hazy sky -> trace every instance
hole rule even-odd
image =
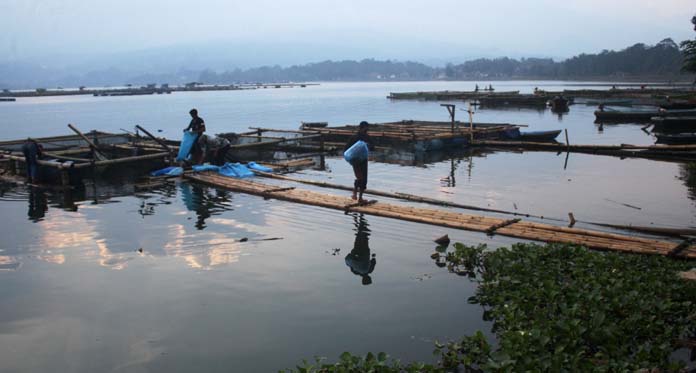
[[[83,55],[212,42],[271,43],[314,43],[363,52],[370,46],[379,46],[381,57],[393,54],[397,59],[409,54],[422,59],[422,46],[432,44],[442,46],[442,56],[480,54],[495,55],[567,57],[583,52],[597,52],[603,49],[620,49],[638,42],[653,44],[668,36],[678,41],[696,36],[689,20],[696,12],[696,2],[692,0],[570,0],[553,1],[495,0],[490,1],[440,0],[421,1],[399,0],[345,0],[341,1],[301,0],[290,1],[274,0],[237,1],[233,0],[0,0],[1,31],[0,36],[0,60],[19,59],[34,56]],[[316,60],[311,56],[307,56],[307,62]]]

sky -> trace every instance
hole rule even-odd
[[[455,59],[503,56],[536,56],[562,59],[581,53],[595,53],[605,49],[621,49],[639,42],[654,44],[668,36],[678,42],[696,36],[689,19],[696,13],[695,0],[570,0],[558,1],[536,0],[491,0],[487,1],[447,0],[412,1],[408,0],[293,0],[246,0],[0,0],[1,29],[0,36],[0,61],[40,58],[46,61],[75,60],[105,54],[204,45],[222,46],[255,45],[273,49],[279,46],[313,46],[302,56],[308,63],[331,57],[360,59],[369,57],[421,60]],[[273,64],[273,53],[266,53],[267,64]],[[241,49],[239,53],[252,53]]]

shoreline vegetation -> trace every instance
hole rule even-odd
[[[345,352],[333,364],[318,356],[312,361],[304,360],[289,372],[418,372],[581,371],[661,371],[678,372],[696,366],[696,281],[686,279],[685,271],[693,272],[696,261],[677,260],[663,257],[592,251],[580,246],[551,244],[515,244],[508,248],[490,250],[484,245],[470,246],[457,243],[450,249],[440,247],[431,257],[438,266],[479,285],[476,293],[468,301],[483,307],[483,319],[490,322],[497,342],[489,341],[480,330],[457,341],[435,342],[435,363],[412,362],[402,363],[383,352],[361,356]]]
[[[683,72],[684,55],[677,44],[671,39],[665,39],[653,46],[639,43],[619,51],[605,50],[595,54],[581,54],[558,62],[550,58],[480,58],[457,64],[450,63],[444,66],[430,66],[420,62],[372,59],[335,61],[331,60],[290,66],[263,66],[247,69],[233,68],[215,71],[211,69],[195,70],[183,68],[176,72],[130,71],[127,66],[119,67],[101,66],[91,71],[79,70],[72,68],[54,68],[17,62],[0,62],[0,90],[35,89],[46,89],[41,87],[106,87],[110,86],[159,84],[184,85],[195,81],[205,85],[272,84],[292,82],[453,81],[548,80],[566,80],[586,81],[599,80],[637,82],[652,80],[664,82],[694,82],[694,75]]]

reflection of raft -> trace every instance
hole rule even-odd
[[[589,230],[585,229],[563,227],[525,221],[518,219],[507,219],[458,213],[450,210],[441,210],[421,208],[378,202],[367,205],[358,205],[350,198],[304,190],[292,187],[265,184],[253,181],[234,179],[212,174],[201,174],[185,175],[189,180],[228,190],[261,196],[344,211],[361,213],[402,220],[486,233],[547,242],[580,244],[594,249],[608,250],[647,254],[670,255],[696,259],[696,246],[692,244],[657,240]]]

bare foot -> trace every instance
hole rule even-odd
[[[352,195],[351,198],[353,200],[357,200],[357,196],[356,195]]]

